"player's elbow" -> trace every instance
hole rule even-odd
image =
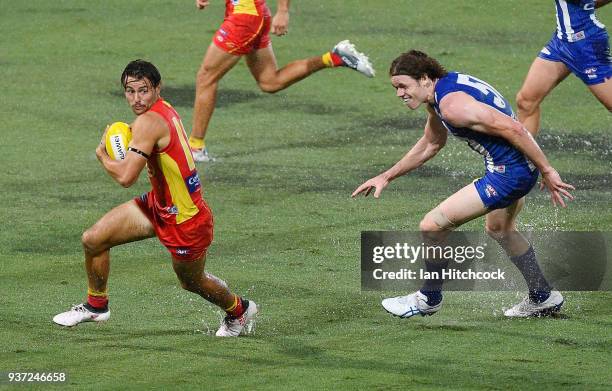
[[[123,175],[115,179],[122,187],[127,188],[131,187],[136,181],[137,177]]]
[[[118,182],[121,186],[125,188],[129,188],[133,183],[128,181],[120,180],[118,180]]]
[[[428,144],[424,154],[423,161],[419,164],[421,165],[425,163],[428,160],[432,158],[443,148],[445,143],[441,142],[434,142]]]
[[[438,140],[435,141],[430,144],[430,148],[435,156],[446,144],[446,138]]]

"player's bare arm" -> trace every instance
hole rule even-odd
[[[156,145],[161,148],[168,144],[169,140],[169,132],[166,124],[160,116],[151,112],[138,116],[131,126],[133,138],[130,143],[130,147],[147,155],[150,155]],[[139,153],[129,149],[125,159],[117,161],[110,158],[106,152],[104,144],[105,136],[104,134],[102,140],[96,151],[96,155],[109,175],[123,187],[129,187],[135,183],[140,173],[145,166],[147,161],[146,157]]]
[[[541,172],[543,183],[551,194],[551,198],[554,205],[566,206],[563,197],[574,199],[568,190],[574,190],[573,186],[563,182],[555,169],[551,166],[542,150],[526,128],[517,121],[508,116],[501,113],[492,108],[477,101],[472,97],[462,92],[454,92],[444,97],[440,103],[440,108],[443,118],[454,126],[468,128],[487,134],[504,138],[522,152]]]
[[[278,0],[276,13],[272,21],[272,26],[271,30],[274,35],[280,36],[284,35],[288,33],[289,15],[289,0]]]
[[[612,0],[595,0],[595,8],[599,8],[608,4],[611,2],[612,2]]]
[[[367,197],[373,189],[374,191],[374,197],[379,198],[381,192],[392,180],[409,172],[421,166],[436,155],[445,145],[447,138],[447,133],[441,122],[430,107],[428,105],[429,116],[425,127],[424,134],[402,159],[396,163],[393,167],[375,177],[370,179],[362,184],[352,193],[352,198],[362,193]]]
[[[195,1],[196,7],[200,10],[202,10],[207,7],[210,3],[210,1],[208,0],[197,0]]]

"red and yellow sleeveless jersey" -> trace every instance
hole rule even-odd
[[[234,14],[246,14],[250,15],[259,16],[263,15],[266,8],[266,4],[265,0],[226,0],[226,10],[225,15],[228,16]]]
[[[198,175],[185,131],[179,115],[169,103],[160,98],[149,110],[161,115],[167,124],[170,132],[170,142],[164,149],[155,148],[147,162],[152,190],[155,200],[155,212],[166,224],[180,224],[192,218],[205,208],[202,197],[200,180]]]

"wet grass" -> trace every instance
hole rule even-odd
[[[226,280],[235,291],[257,301],[262,309],[255,335],[233,341],[213,338],[222,313],[178,287],[166,250],[154,239],[113,248],[110,286],[112,318],[107,324],[85,324],[70,330],[51,325],[51,316],[82,300],[87,289],[80,244],[80,234],[110,208],[149,189],[144,176],[130,189],[121,189],[100,168],[92,153],[107,122],[132,119],[117,81],[126,62],[143,57],[157,64],[164,78],[164,96],[177,107],[189,129],[195,74],[213,32],[223,16],[223,1],[212,2],[206,12],[196,13],[192,3],[174,1],[90,3],[86,8],[36,1],[25,4],[0,0],[5,51],[0,51],[4,85],[0,93],[3,139],[0,145],[2,203],[0,217],[0,370],[65,370],[70,380],[61,389],[368,389],[609,389],[612,315],[610,292],[566,292],[566,307],[559,317],[508,321],[500,312],[522,298],[522,292],[448,292],[442,311],[431,317],[400,321],[380,309],[380,298],[402,292],[361,292],[359,263],[361,230],[414,230],[425,213],[455,190],[482,174],[482,160],[462,143],[452,139],[438,157],[410,175],[393,182],[380,199],[351,200],[349,195],[360,182],[394,164],[422,134],[424,112],[408,112],[394,95],[386,77],[387,65],[398,53],[414,47],[436,54],[449,69],[461,69],[488,81],[512,101],[532,59],[553,31],[552,4],[526,1],[458,2],[442,6],[412,1],[409,9],[387,0],[350,6],[345,1],[294,2],[289,36],[272,39],[280,65],[299,57],[319,54],[341,39],[349,38],[371,56],[380,76],[371,80],[345,69],[321,72],[274,96],[261,93],[242,62],[223,79],[207,143],[219,162],[200,166],[207,201],[215,214],[215,241],[209,252],[207,270]],[[575,202],[566,210],[553,210],[546,194],[531,192],[518,226],[541,231],[612,231],[612,173],[610,116],[572,76],[545,101],[540,143],[563,178],[577,186]],[[600,12],[600,21],[612,25],[610,6]],[[469,223],[465,229],[482,231],[483,221]]]

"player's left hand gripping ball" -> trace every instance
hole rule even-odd
[[[116,122],[111,124],[106,132],[105,143],[106,152],[113,160],[122,160],[127,156],[128,146],[132,138],[132,133],[128,124],[123,122]]]

